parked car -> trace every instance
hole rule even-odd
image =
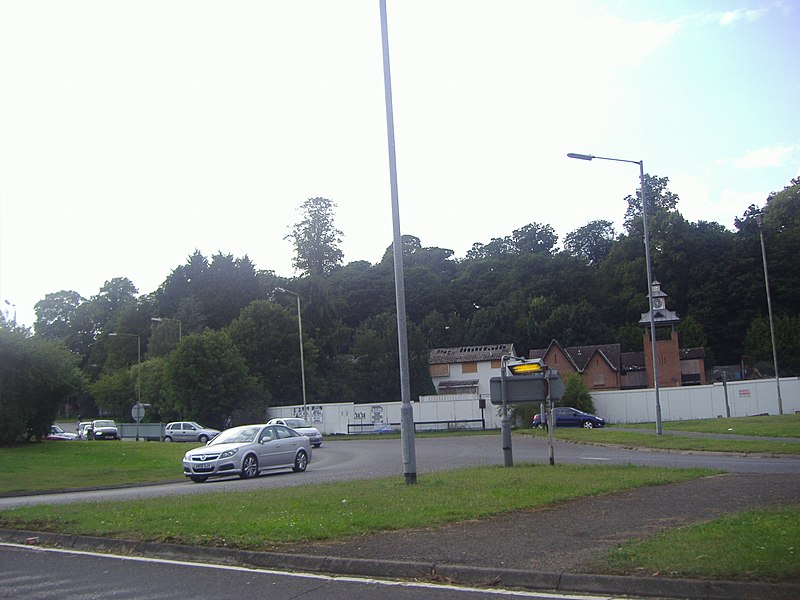
[[[589,429],[597,427],[601,428],[605,426],[605,419],[570,407],[554,407],[553,411],[555,418],[556,427],[581,427]],[[533,418],[533,428],[541,426],[547,427],[547,418],[545,414],[543,419],[541,414],[536,414]]]
[[[293,429],[302,435],[309,437],[311,444],[318,449],[322,444],[323,438],[321,432],[316,428],[310,425],[306,420],[299,418],[275,418],[270,420],[267,424],[271,425],[275,424],[287,426]]]
[[[119,435],[118,428],[113,420],[101,419],[103,420],[95,420],[88,422],[80,422],[78,425],[78,434],[81,440],[90,440],[94,439],[98,440],[105,439],[119,440]]]
[[[56,425],[51,425],[49,429],[49,433],[47,434],[46,439],[51,440],[75,440],[79,438],[77,434],[67,432],[60,427]]]
[[[290,468],[296,472],[305,471],[312,456],[312,448],[309,438],[286,426],[274,424],[256,424],[241,426],[225,430],[204,446],[190,450],[183,457],[183,474],[198,484],[212,477],[239,475],[243,479],[254,477],[264,471],[268,470]]]
[[[163,441],[168,442],[181,442],[185,441],[205,443],[219,435],[220,431],[215,429],[205,427],[195,422],[171,422],[165,426]]]

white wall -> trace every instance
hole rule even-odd
[[[468,421],[484,419],[486,429],[498,429],[500,425],[500,407],[492,405],[487,397],[485,410],[480,409],[478,395],[454,395],[424,396],[412,404],[415,423],[434,421],[441,425],[418,425],[417,430],[446,428],[449,421],[452,427],[480,428],[482,423]],[[349,403],[309,405],[309,421],[325,435],[348,433],[348,424],[362,424],[364,433],[370,431],[374,423],[399,424],[401,402],[358,404]],[[725,391],[721,382],[712,385],[671,388],[660,388],[659,399],[663,421],[726,417]],[[598,415],[610,423],[655,422],[655,393],[653,389],[639,390],[596,392],[592,394]],[[778,415],[777,387],[774,379],[730,382],[726,385],[731,417],[764,414]],[[780,382],[784,414],[800,412],[800,378],[782,378]],[[303,406],[268,408],[268,418],[303,416]],[[354,433],[359,429],[351,427],[349,432]]]

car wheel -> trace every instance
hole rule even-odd
[[[306,470],[308,463],[308,458],[306,453],[304,450],[300,450],[297,454],[295,460],[293,471],[298,472],[302,472]]]
[[[199,436],[199,442],[203,443],[207,443],[209,441],[209,437],[207,435],[203,434]]]
[[[592,429],[594,426],[592,422],[590,421],[585,421],[583,424],[583,428],[590,429]]]
[[[172,437],[168,436],[165,436],[163,441],[166,442],[171,442],[173,441]]]
[[[198,476],[194,475],[196,476],[190,476],[190,478],[193,482],[198,483],[202,483],[206,481],[207,481],[208,477],[206,476]]]
[[[242,469],[240,475],[241,478],[244,479],[252,478],[258,474],[258,462],[256,456],[251,454],[246,456],[243,460]]]

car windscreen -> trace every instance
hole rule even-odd
[[[301,419],[284,419],[286,426],[293,428],[307,428],[311,426],[305,420]]]
[[[212,443],[215,445],[229,443],[242,443],[253,442],[261,429],[261,426],[244,426],[241,427],[230,429],[223,432],[215,438]]]
[[[94,426],[97,427],[112,427],[114,426],[114,422],[109,420],[110,421],[103,420],[99,420],[94,422]]]

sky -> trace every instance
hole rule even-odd
[[[143,295],[153,291],[194,252],[248,256],[258,269],[294,278],[293,248],[286,236],[302,217],[298,209],[309,197],[333,200],[345,261],[379,262],[393,238],[379,0],[269,0],[226,2],[199,0],[0,0],[0,310],[21,325],[33,326],[35,304],[49,293],[72,289],[89,299],[110,279],[126,276]],[[595,219],[609,220],[620,231],[628,197],[639,187],[638,165],[617,162],[570,160],[568,151],[643,162],[646,173],[668,178],[680,211],[689,221],[715,221],[730,229],[751,203],[761,207],[770,193],[782,190],[800,171],[800,3],[793,0],[549,0],[386,0],[396,145],[400,232],[418,237],[423,246],[447,248],[461,259],[475,242],[484,244],[533,222],[552,226],[560,238]]]

